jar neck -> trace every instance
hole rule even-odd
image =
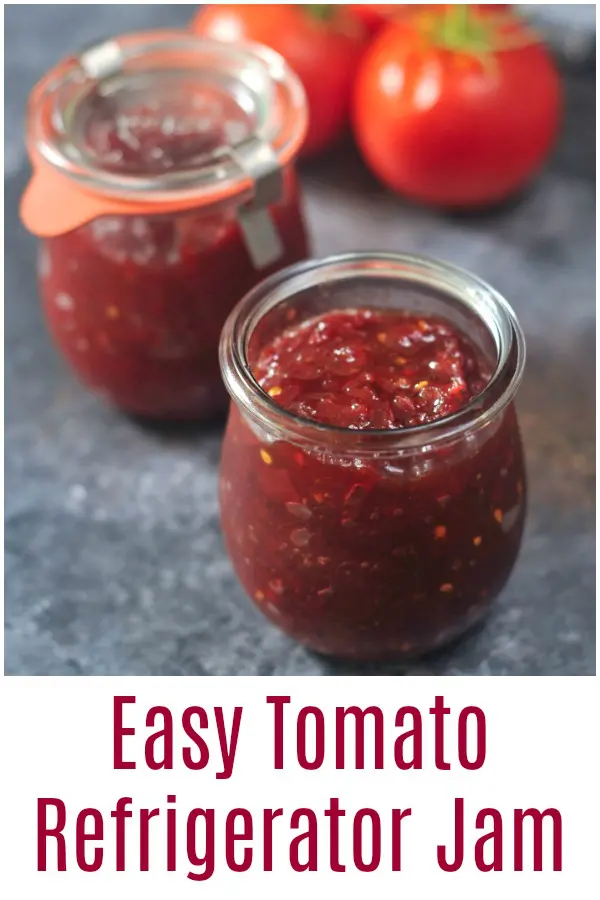
[[[482,280],[460,268],[421,256],[380,253],[354,253],[296,264],[270,277],[246,295],[229,316],[221,337],[220,356],[223,379],[233,401],[244,415],[259,428],[277,439],[294,442],[307,448],[334,448],[339,456],[361,454],[394,455],[404,451],[429,450],[436,444],[451,441],[489,424],[501,414],[512,400],[521,381],[525,362],[525,340],[514,312],[504,298]],[[336,308],[382,307],[423,314],[431,313],[452,320],[487,353],[494,370],[485,388],[455,414],[420,426],[381,430],[359,430],[327,425],[302,418],[278,406],[261,388],[252,375],[252,347],[261,334],[273,336],[282,329],[286,310],[301,307],[306,318]]]

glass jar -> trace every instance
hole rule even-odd
[[[21,215],[27,228],[41,238],[39,276],[46,318],[54,340],[77,375],[89,386],[131,414],[163,418],[194,418],[210,415],[227,404],[218,366],[218,340],[226,317],[240,298],[266,275],[307,256],[307,241],[293,164],[306,130],[306,104],[301,84],[278,54],[257,45],[236,46],[177,32],[153,32],[111,40],[62,61],[35,87],[29,103],[28,148],[34,172],[22,200]]]
[[[265,615],[289,635],[318,652],[355,659],[374,660],[422,654],[459,636],[486,613],[510,575],[520,547],[525,513],[525,476],[522,450],[513,399],[523,373],[525,353],[523,334],[507,302],[480,279],[452,266],[419,257],[390,254],[353,254],[291,266],[254,288],[230,315],[223,332],[220,351],[222,374],[232,402],[222,453],[220,488],[222,525],[227,549],[244,588]],[[393,430],[360,430],[319,424],[283,410],[262,390],[252,376],[252,366],[264,346],[292,319],[296,323],[333,309],[370,308],[396,309],[444,318],[462,332],[487,362],[493,375],[482,392],[458,412],[425,425]]]

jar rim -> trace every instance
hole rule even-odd
[[[522,380],[526,354],[524,333],[512,308],[502,295],[483,280],[461,267],[423,255],[380,252],[354,252],[297,263],[274,274],[249,291],[229,315],[222,332],[219,351],[222,377],[232,400],[257,423],[275,432],[283,439],[320,446],[334,442],[341,452],[367,451],[396,453],[404,449],[414,450],[457,437],[469,430],[485,426],[504,410],[513,398]],[[263,390],[254,377],[247,355],[250,337],[264,315],[299,292],[326,282],[349,280],[358,277],[385,278],[428,286],[456,300],[478,316],[494,339],[497,351],[497,362],[493,373],[485,388],[457,412],[425,424],[394,429],[356,429],[316,422],[282,408]]]
[[[89,47],[80,54],[63,59],[45,75],[32,91],[29,106],[28,148],[35,168],[47,166],[76,183],[86,192],[137,204],[146,202],[172,204],[174,200],[212,203],[248,191],[258,177],[251,165],[257,154],[244,152],[248,143],[266,145],[281,168],[298,152],[306,131],[307,113],[304,91],[298,78],[279,54],[259,44],[226,42],[198,36],[186,31],[162,30],[122,35]],[[236,143],[224,143],[196,165],[179,172],[177,168],[158,174],[117,173],[104,167],[78,146],[73,124],[75,111],[89,96],[99,96],[107,82],[141,71],[161,74],[169,66],[180,67],[177,71],[195,77],[215,71],[233,80],[244,80],[248,102],[253,104],[254,122],[251,133]]]

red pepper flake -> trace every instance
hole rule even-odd
[[[500,524],[502,523],[503,519],[503,513],[501,509],[497,508],[494,511],[493,515],[495,520]]]
[[[452,593],[454,589],[454,587],[452,583],[445,583],[440,586],[440,591],[444,593]]]
[[[377,341],[385,345],[387,336],[384,332],[380,332],[382,333],[377,334]]]
[[[262,459],[265,464],[270,465],[272,464],[273,460],[270,454],[263,448],[261,448],[260,451],[260,455]]]
[[[330,562],[330,558],[329,558],[325,556],[318,556],[317,559],[317,563],[322,566],[326,566]]]
[[[406,364],[407,363],[407,359],[405,357],[400,356],[396,357],[395,362],[396,364],[402,366]]]
[[[326,494],[320,493],[315,493],[314,492],[313,497],[316,502],[320,504],[323,503],[326,497]]]
[[[261,590],[257,590],[254,595],[255,599],[259,602],[261,602],[265,599],[265,595]]]
[[[120,311],[116,305],[112,305],[107,307],[106,314],[109,319],[116,319],[120,317]]]
[[[415,385],[415,390],[419,391],[425,388],[430,384],[427,380],[424,380],[419,382]]]
[[[473,545],[477,547],[481,545],[482,541],[482,537],[480,536],[475,536],[473,539]]]
[[[278,396],[282,393],[282,388],[279,386],[275,386],[270,388],[269,388],[267,392],[270,397],[274,398]]]
[[[434,535],[436,540],[445,538],[447,533],[447,528],[443,525],[437,525],[434,530]]]
[[[417,322],[417,326],[420,331],[424,332],[429,330],[429,326],[426,320],[422,319]]]

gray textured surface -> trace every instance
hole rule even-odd
[[[220,438],[220,428],[162,435],[146,431],[102,405],[74,382],[47,339],[36,297],[34,274],[35,243],[18,225],[16,208],[28,172],[22,145],[22,109],[31,84],[60,56],[109,32],[185,22],[190,7],[59,6],[8,8],[6,18],[6,671],[14,674],[324,674],[378,670],[334,665],[294,645],[263,621],[242,595],[224,553],[219,531],[215,488]],[[528,337],[529,364],[519,403],[530,474],[531,508],[521,559],[502,600],[483,630],[447,653],[398,672],[497,675],[530,674],[588,674],[594,671],[594,190],[594,89],[592,80],[574,79],[568,84],[565,134],[551,165],[519,204],[484,218],[446,218],[406,205],[379,188],[349,151],[304,171],[308,217],[317,255],[352,249],[414,250],[442,257],[472,269],[503,291],[518,312]]]

